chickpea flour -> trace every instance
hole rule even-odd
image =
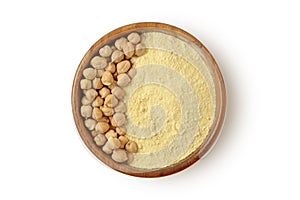
[[[135,60],[135,66],[137,73],[129,86],[125,88],[126,95],[124,100],[127,104],[128,111],[127,133],[128,138],[138,144],[139,149],[130,165],[135,167],[148,169],[165,167],[173,164],[185,158],[199,147],[207,135],[213,121],[215,110],[215,93],[212,79],[205,63],[197,51],[196,47],[191,46],[190,44],[174,36],[159,32],[148,32],[143,34],[144,44],[147,49],[145,54]]]

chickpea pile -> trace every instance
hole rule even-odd
[[[130,84],[131,79],[136,75],[136,71],[133,65],[136,57],[143,55],[145,51],[145,47],[141,42],[141,37],[137,32],[132,32],[126,38],[124,37],[119,38],[114,41],[114,45],[106,45],[99,49],[99,53],[90,60],[90,66],[83,70],[83,78],[80,82],[80,87],[83,92],[83,96],[81,100],[81,115],[84,119],[85,127],[90,131],[94,141],[106,154],[110,155],[113,160],[120,163],[127,162],[129,163],[133,158],[131,153],[136,153],[138,150],[138,146],[134,141],[130,141],[126,136],[126,114],[127,109],[123,99],[126,94],[123,88]]]

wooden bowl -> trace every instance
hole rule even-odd
[[[118,171],[129,175],[141,177],[159,177],[169,175],[180,171],[188,167],[204,156],[212,147],[216,141],[219,135],[224,119],[226,104],[226,98],[224,82],[220,71],[216,62],[205,46],[193,36],[185,31],[173,26],[167,24],[150,22],[145,22],[141,23],[137,23],[124,26],[112,31],[101,38],[87,51],[79,65],[75,75],[72,90],[72,109],[75,122],[81,138],[90,151],[101,161],[110,167]],[[97,54],[100,48],[105,44],[110,43],[116,39],[131,32],[135,31],[139,32],[145,30],[157,30],[163,32],[167,32],[184,38],[194,45],[198,46],[209,68],[214,83],[216,100],[215,111],[215,116],[211,126],[205,139],[197,149],[185,158],[176,163],[166,167],[155,169],[143,169],[132,167],[129,165],[113,161],[110,156],[106,155],[94,142],[90,132],[85,128],[84,121],[80,114],[81,98],[82,93],[80,87],[80,81],[82,77],[83,70],[89,65],[91,58]]]

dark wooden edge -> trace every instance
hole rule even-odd
[[[172,174],[180,171],[188,167],[204,156],[215,143],[220,133],[225,116],[226,106],[226,92],[223,78],[219,68],[214,58],[205,46],[196,38],[187,32],[174,26],[162,23],[154,22],[143,22],[141,23],[137,23],[126,25],[114,30],[100,38],[85,54],[78,67],[74,78],[71,97],[72,109],[74,120],[80,136],[84,143],[97,158],[112,168],[118,171],[132,176],[143,177],[160,177]],[[128,165],[116,163],[99,148],[93,141],[91,136],[86,128],[85,129],[84,123],[80,115],[80,109],[81,99],[79,98],[81,94],[79,84],[82,77],[82,72],[89,64],[90,59],[95,55],[101,46],[123,35],[132,31],[144,30],[146,29],[157,29],[168,32],[173,31],[196,44],[205,56],[206,61],[210,67],[214,82],[216,91],[216,106],[215,119],[207,137],[200,147],[186,158],[175,164],[161,169],[145,170],[134,168]]]

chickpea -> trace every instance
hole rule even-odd
[[[119,139],[121,143],[121,144],[120,148],[124,148],[128,141],[129,141],[127,137],[125,136],[121,136],[123,135],[119,136],[118,140]]]
[[[121,88],[116,86],[117,87],[114,87],[111,91],[114,96],[118,99],[121,100],[119,99],[123,99],[125,95],[125,91]]]
[[[87,118],[91,116],[92,112],[92,107],[90,105],[84,106],[85,105],[81,106],[81,116],[85,118]]]
[[[114,79],[110,71],[105,71],[102,75],[101,82],[102,80],[103,85],[109,86],[110,85],[114,82]]]
[[[95,125],[95,130],[101,132],[102,133],[106,133],[109,129],[109,124],[105,122],[98,122],[96,126]]]
[[[127,60],[126,60],[119,62],[117,65],[117,70],[118,74],[125,73],[130,69],[131,65],[131,63]]]
[[[118,128],[117,126],[116,131],[120,136],[122,136],[126,135],[126,131],[123,131],[119,126]]]
[[[86,96],[83,96],[81,100],[82,105],[90,105],[91,104],[93,100],[88,99]]]
[[[113,149],[112,158],[113,160],[120,163],[125,162],[128,160],[127,154],[126,151],[125,151],[122,149],[115,149],[114,151]]]
[[[127,38],[129,42],[131,42],[133,44],[138,44],[141,40],[141,38],[139,34],[135,32],[133,32],[129,34]]]
[[[136,153],[138,151],[138,147],[136,143],[137,142],[131,141],[129,141],[125,146],[126,151],[133,153]]]
[[[110,94],[108,95],[107,95],[105,99],[104,104],[105,105],[108,107],[112,107],[111,108],[116,106],[118,104],[118,100],[114,95]]]
[[[113,108],[106,107],[102,107],[101,109],[104,115],[107,116],[111,116],[115,113],[114,112]]]
[[[107,67],[105,69],[106,71],[110,71],[113,75],[114,72],[115,74],[116,68],[115,64],[111,62],[112,63],[109,63]]]
[[[93,80],[96,76],[97,72],[95,69],[91,68],[87,68],[83,70],[83,75],[85,78],[89,80]]]
[[[92,85],[90,80],[86,79],[82,79],[80,82],[80,85],[81,89],[84,89],[82,90],[87,89],[91,89]]]
[[[106,142],[106,143],[102,148],[103,151],[107,154],[111,154],[112,152],[112,150],[109,146],[108,142]]]
[[[103,69],[107,66],[107,62],[106,58],[100,57],[101,56],[96,56],[92,58],[90,63],[94,68],[100,70],[98,69]]]
[[[117,126],[121,126],[125,124],[126,123],[126,119],[124,114],[120,113],[115,113],[113,116],[113,118],[115,121],[117,125]]]
[[[135,49],[133,44],[129,42],[128,41],[126,45],[125,46],[124,44],[123,51],[126,57],[126,59],[130,59],[135,53]]]
[[[101,98],[105,98],[106,96],[110,94],[110,90],[108,88],[104,87],[99,91],[99,93],[101,97]]]
[[[99,52],[100,56],[107,57],[109,57],[111,55],[112,51],[111,47],[108,45],[106,45],[100,49]]]
[[[146,50],[144,45],[141,43],[140,43],[136,45],[135,50],[135,55],[137,56],[141,56],[145,53],[145,49]]]
[[[106,142],[107,140],[105,136],[101,134],[99,134],[95,136],[94,140],[97,146],[103,146]]]
[[[118,82],[117,80],[117,84],[121,87],[126,87],[129,83],[131,80],[127,74],[121,74],[117,76]]]
[[[108,140],[108,144],[111,149],[116,149],[120,148],[121,144],[120,140],[118,138],[114,137],[109,137]]]
[[[92,119],[87,119],[86,121],[85,119],[85,123],[84,121],[86,128],[89,128],[87,129],[91,131],[92,129],[93,131],[96,125],[96,121]]]
[[[104,86],[103,85],[101,81],[100,78],[95,78],[92,82],[94,90],[95,89],[100,89]]]
[[[118,50],[122,50],[123,48],[126,44],[128,42],[126,38],[124,37],[122,37],[120,38],[115,41],[115,46]]]
[[[124,55],[122,51],[118,50],[116,50],[112,53],[111,57],[111,61],[117,63],[123,60],[124,59]]]
[[[111,130],[109,130],[105,135],[105,136],[107,139],[111,137],[117,138],[117,133],[115,131]]]
[[[98,96],[97,96],[95,100],[93,101],[92,106],[94,107],[98,107],[102,106],[104,102],[103,99]]]
[[[92,101],[98,96],[98,92],[97,91],[93,89],[88,89],[90,90],[87,90],[85,94],[87,99]]]
[[[99,108],[95,107],[92,112],[92,118],[98,121],[102,118],[103,115],[101,110]]]

